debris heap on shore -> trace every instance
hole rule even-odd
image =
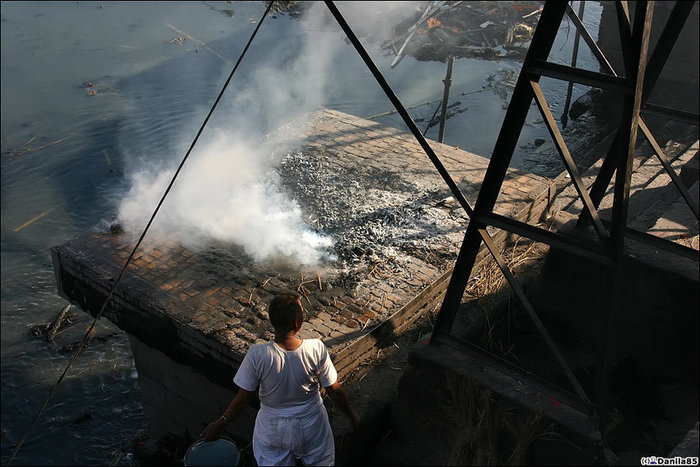
[[[385,42],[382,47],[393,51],[397,55],[391,67],[396,66],[405,55],[410,55],[419,60],[429,60],[444,61],[448,56],[463,57],[480,57],[488,59],[501,58],[523,58],[533,34],[544,2],[517,1],[513,2],[474,2],[470,1],[446,2],[430,2],[422,13],[418,11],[413,19],[399,23],[394,30],[393,38]]]

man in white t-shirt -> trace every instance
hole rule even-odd
[[[335,460],[335,448],[327,413],[320,394],[320,386],[324,387],[329,395],[351,422],[353,429],[359,424],[359,418],[351,406],[345,393],[337,381],[337,373],[323,342],[317,339],[301,339],[296,336],[304,320],[303,306],[299,297],[292,294],[284,294],[276,297],[271,301],[268,312],[275,331],[274,341],[268,343],[251,346],[234,378],[234,383],[239,387],[239,391],[222,416],[207,426],[201,434],[207,442],[218,439],[228,423],[241,413],[257,389],[261,407],[256,418],[253,439],[253,453],[259,465],[295,465],[295,460],[300,459],[306,465],[333,465]]]

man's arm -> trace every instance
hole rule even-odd
[[[339,383],[337,381],[331,385],[324,388],[331,399],[350,420],[353,430],[359,426],[360,421],[359,417],[352,407],[345,392],[341,387]]]
[[[220,438],[225,427],[239,415],[248,404],[255,393],[241,388],[239,388],[238,392],[225,411],[223,415],[216,420],[205,427],[201,434],[205,441],[212,441]]]

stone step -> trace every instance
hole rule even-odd
[[[652,156],[633,173],[631,180],[629,205],[628,210],[628,226],[646,232],[681,197],[680,193],[656,156]],[[690,148],[680,152],[676,151],[684,146],[674,142],[668,144],[665,153],[671,160],[670,164],[677,175],[680,173],[685,164],[689,162],[698,151],[698,142],[696,141]],[[613,191],[611,186],[601,202],[599,209],[601,217],[605,219],[610,219],[613,200]]]
[[[679,175],[684,184],[689,187],[696,181],[700,178],[700,156],[697,151],[694,156],[683,166]]]
[[[656,221],[652,227],[648,229],[648,233],[683,245],[698,250],[699,237],[698,234],[698,220],[694,215],[683,198],[679,197],[665,213],[660,217]],[[697,180],[689,190],[692,199],[697,205],[699,196],[699,183]]]
[[[558,211],[568,211],[577,214],[581,211],[582,205],[577,192],[571,181],[569,174],[565,171],[560,174],[555,180],[556,194],[553,202],[550,208],[550,213],[554,213]],[[614,133],[608,134],[585,155],[581,158],[595,161],[585,170],[581,174],[582,180],[587,190],[592,185],[599,172],[606,154],[614,138]],[[644,144],[639,146],[635,153],[635,158],[633,162],[633,170],[635,170],[652,156],[653,158],[653,153],[648,145]]]
[[[628,226],[646,232],[653,227],[657,220],[663,216],[679,198],[680,194],[656,156],[641,154],[634,161],[631,183],[630,200],[628,215]],[[671,165],[676,172],[684,174],[682,180],[692,181],[692,177],[698,172],[693,170],[697,163],[698,141],[689,147],[676,142],[670,141],[664,149],[665,154],[672,160]],[[563,188],[559,191],[550,207],[549,214],[551,219],[556,213],[565,212],[578,216],[582,209],[582,204],[575,189],[566,174],[562,174],[557,181],[565,180]],[[599,207],[600,218],[610,220],[613,197],[612,183]],[[581,176],[584,184],[588,189],[597,176],[602,164],[600,159]],[[692,237],[692,221],[686,225],[688,231],[684,233],[677,234]],[[686,219],[688,216],[676,213],[674,217]],[[691,216],[692,212],[685,206]]]

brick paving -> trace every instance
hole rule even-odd
[[[370,269],[368,259],[344,266],[344,275],[355,277],[351,284],[341,281],[333,265],[292,270],[253,262],[237,245],[213,243],[197,251],[173,243],[147,247],[137,253],[116,290],[113,302],[105,311],[105,316],[125,331],[182,363],[204,367],[235,370],[250,345],[268,341],[272,335],[266,312],[267,303],[277,292],[299,292],[310,317],[299,335],[324,339],[342,376],[353,369],[364,357],[375,352],[376,343],[408,322],[428,306],[436,306],[447,283],[452,260],[430,261],[423,251],[403,249],[399,270]],[[421,208],[442,220],[442,231],[431,230],[425,241],[442,251],[443,257],[456,256],[468,219],[459,209],[419,198],[427,192],[449,197],[446,185],[411,134],[337,111],[323,110],[316,113],[304,136],[303,156],[307,162],[325,162],[331,171],[344,174],[343,184],[354,188],[349,196],[365,197],[370,203],[375,193],[400,197],[407,202],[426,202]],[[128,236],[117,232],[88,233],[52,249],[60,293],[95,315],[134,245]],[[550,182],[546,178],[510,170],[495,211],[519,219],[537,218],[549,198]],[[487,158],[432,141],[429,142],[472,206],[488,163]],[[347,218],[339,218],[329,228],[342,229]],[[396,244],[409,245],[405,239],[396,239]],[[376,181],[401,180],[401,184]],[[373,181],[368,183],[366,175],[371,172]],[[230,381],[231,371],[222,381]]]

